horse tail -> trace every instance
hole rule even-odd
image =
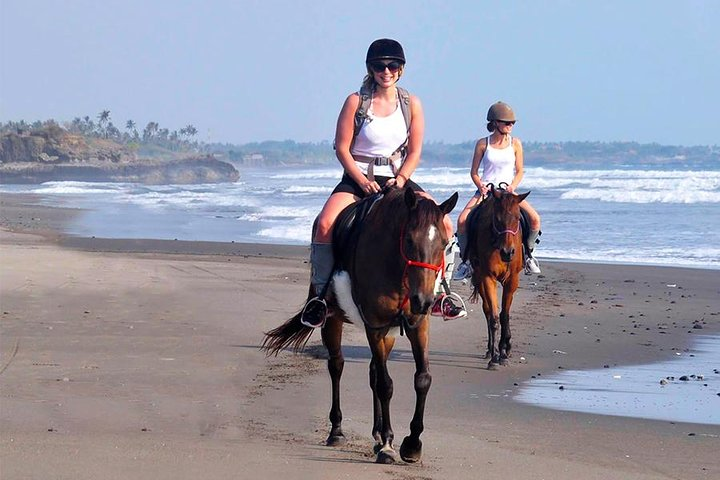
[[[300,321],[302,310],[281,325],[265,333],[265,338],[260,348],[265,351],[267,356],[276,355],[282,350],[292,345],[292,350],[296,353],[302,350],[308,341],[314,329],[303,325]],[[312,286],[311,291],[309,295],[312,293]]]
[[[473,287],[473,291],[469,299],[472,304],[478,303],[480,291],[479,293],[479,287],[475,285]]]

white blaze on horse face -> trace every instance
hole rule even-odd
[[[429,227],[428,238],[431,243],[432,242],[437,234],[438,233],[438,229],[433,225]]]

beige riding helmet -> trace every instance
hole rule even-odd
[[[496,121],[516,121],[516,118],[514,112],[510,106],[502,101],[499,101],[490,106],[487,115],[487,122]]]

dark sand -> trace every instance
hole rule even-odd
[[[369,354],[362,331],[346,327],[342,407],[348,444],[340,449],[322,446],[328,429],[329,381],[318,334],[314,334],[304,354],[281,353],[277,358],[267,358],[258,350],[263,334],[296,312],[304,298],[309,274],[307,247],[209,243],[65,238],[59,231],[75,211],[32,206],[32,198],[2,195],[0,209],[0,479],[193,479],[198,478],[419,479],[720,479],[720,427],[556,411],[514,403],[507,397],[532,375],[553,373],[560,367],[571,369],[659,361],[687,348],[697,334],[720,333],[720,272],[713,270],[544,262],[542,276],[523,277],[513,310],[514,357],[510,366],[488,372],[483,357],[487,329],[478,304],[467,319],[449,322],[433,319],[431,339],[432,384],[425,418],[424,457],[420,464],[376,465],[372,453],[370,391],[367,382]],[[392,407],[396,444],[407,434],[414,401],[412,358],[406,339],[399,338],[390,367],[396,387]],[[462,285],[457,290],[467,299],[471,288]],[[704,329],[691,328],[699,320]]]

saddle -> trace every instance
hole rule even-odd
[[[377,201],[378,201],[384,196],[380,193],[363,198],[363,199],[347,207],[339,214],[334,227],[332,240],[335,265],[338,266],[343,264],[342,260],[345,256],[345,253],[353,250],[365,219]]]

